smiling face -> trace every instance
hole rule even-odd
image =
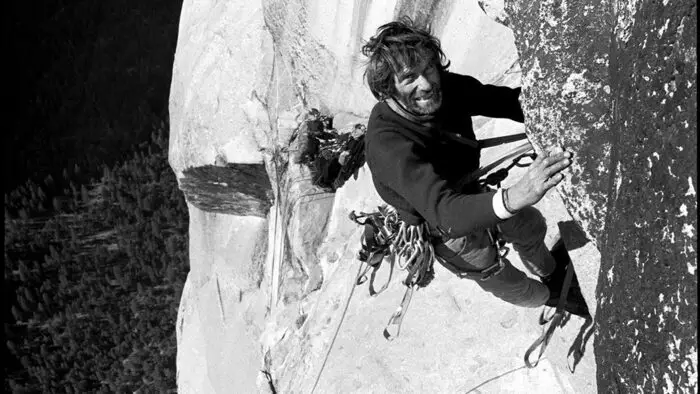
[[[432,62],[427,63],[412,70],[406,70],[402,73],[394,76],[395,98],[400,104],[410,111],[418,115],[431,115],[437,112],[441,106],[442,102],[442,96],[440,72],[437,66]]]

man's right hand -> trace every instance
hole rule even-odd
[[[571,163],[571,152],[561,152],[549,155],[545,153],[539,154],[532,164],[528,168],[528,170],[518,182],[507,190],[508,203],[507,206],[512,211],[517,211],[540,201],[547,191],[561,182],[565,178],[561,171],[569,167]]]

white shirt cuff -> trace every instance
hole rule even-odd
[[[497,217],[503,220],[516,216],[508,212],[505,207],[503,201],[503,195],[502,197],[503,189],[499,188],[496,192],[493,197],[492,202],[493,209]]]

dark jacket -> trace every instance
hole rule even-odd
[[[477,115],[511,119],[522,123],[524,119],[518,99],[520,89],[484,85],[472,77],[446,72],[441,79],[443,98],[442,106],[432,122],[428,124],[415,123],[395,113],[385,101],[377,103],[371,113],[368,123],[365,145],[365,155],[377,191],[384,201],[397,209],[403,220],[410,224],[417,224],[423,220],[448,232],[451,237],[463,236],[479,228],[490,228],[500,221],[493,211],[492,200],[494,192],[483,193],[474,185],[464,190],[455,190],[454,185],[463,177],[479,168],[480,151],[472,144],[475,140],[471,117]]]

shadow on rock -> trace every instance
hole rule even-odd
[[[577,366],[583,357],[585,352],[585,348],[595,330],[592,317],[588,317],[579,332],[567,355],[567,363],[570,356],[573,356],[573,365],[569,364],[568,366],[571,373],[574,373]]]
[[[582,247],[590,242],[586,235],[579,225],[573,220],[563,221],[558,223],[558,226],[561,237],[565,242],[567,250],[571,251]]]
[[[567,359],[573,358],[573,365],[569,360],[568,366],[571,373],[574,373],[575,369],[582,359],[584,355],[586,346],[593,334],[595,330],[592,316],[587,316],[568,352]],[[590,242],[582,229],[575,221],[571,220],[558,223],[561,238],[565,244],[565,250],[570,251],[580,248]],[[571,315],[567,314],[564,319],[560,322],[560,327],[564,327],[571,319]],[[575,267],[572,260],[571,267],[575,269]]]

